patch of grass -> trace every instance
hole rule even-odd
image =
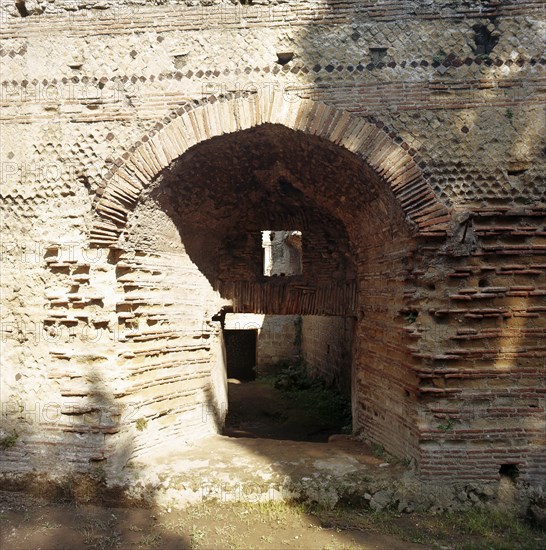
[[[373,540],[384,541],[382,548],[390,548],[390,540],[380,537],[387,535],[395,538],[396,548],[403,548],[411,543],[423,544],[428,548],[448,548],[452,550],[540,550],[546,547],[546,534],[510,513],[484,509],[473,509],[466,512],[443,514],[417,513],[405,514],[389,511],[374,512],[362,508],[361,504],[338,506],[332,509],[315,505],[295,504],[276,500],[264,502],[207,502],[187,508],[182,512],[165,515],[158,510],[152,518],[157,521],[150,526],[149,519],[140,515],[136,517],[118,516],[116,510],[104,511],[89,506],[74,509],[72,505],[54,506],[63,514],[53,518],[56,522],[63,518],[63,529],[69,526],[83,536],[82,548],[110,549],[115,548],[170,548],[176,534],[180,535],[177,548],[188,548],[186,537],[190,536],[191,548],[231,548],[243,550],[252,547],[275,548],[314,548],[326,550],[354,550],[366,547],[367,534]],[[55,527],[51,515],[40,512],[34,506],[31,526],[38,530]],[[58,531],[47,533],[48,540],[63,535]],[[17,509],[20,517],[30,504],[26,503]],[[73,543],[60,544],[64,539],[59,539],[58,547],[75,547]],[[361,535],[364,543],[351,542]],[[126,538],[126,529],[132,533]]]
[[[18,432],[13,431],[13,433],[4,437],[0,439],[0,447],[5,450],[9,449],[15,445],[19,437],[17,433]]]
[[[214,513],[213,507],[208,505],[205,503],[200,503],[188,509],[190,517],[194,519],[210,518]]]
[[[371,450],[374,457],[379,458],[381,459],[386,457],[386,453],[385,449],[382,445],[375,443],[372,444],[372,448]]]
[[[235,530],[235,527],[231,525],[224,525],[220,526],[216,526],[214,529],[215,533],[220,536],[225,540],[234,534]]]
[[[405,321],[409,324],[412,324],[416,322],[418,316],[418,312],[414,311],[410,311],[406,313],[405,313],[404,317]]]
[[[93,545],[95,542],[100,536],[100,534],[94,529],[90,527],[84,527],[81,532],[83,539],[84,543],[87,545]]]
[[[259,377],[256,381],[256,383],[263,384],[267,386],[275,387],[274,386],[277,378],[277,374],[267,373],[269,374],[265,374],[259,375]],[[274,368],[276,369],[279,368],[278,363]]]
[[[143,535],[140,541],[140,545],[152,547],[158,547],[160,544],[162,538],[160,534],[154,533],[148,533],[150,534]]]
[[[448,418],[443,424],[440,424],[436,427],[439,429],[446,432],[448,431],[452,431],[457,422],[458,421],[452,418]]]
[[[197,548],[198,548],[206,536],[206,532],[203,530],[198,528],[197,526],[193,525],[193,526],[190,533],[190,537],[191,547],[192,549]]]
[[[93,518],[88,520],[81,531],[83,536],[84,543],[93,548],[102,549],[118,547],[121,542],[121,533],[114,530],[115,520],[114,516],[109,520],[105,520],[97,518]]]
[[[447,55],[443,50],[439,50],[433,57],[433,62],[439,64],[441,64],[445,59]]]
[[[40,526],[44,529],[57,529],[61,527],[61,524],[55,523],[48,521],[44,521]]]
[[[331,510],[324,510],[314,507],[307,512],[318,518],[324,528],[347,530],[370,531],[387,534],[409,542],[432,545],[434,547],[447,545],[458,550],[541,550],[546,547],[546,534],[534,528],[524,520],[510,513],[496,510],[472,509],[468,511],[436,515],[424,514],[398,514],[392,511],[372,512],[364,512],[348,507],[342,507]]]
[[[279,500],[269,500],[264,502],[254,503],[241,503],[241,507],[244,508],[247,513],[258,513],[259,516],[263,517],[265,522],[271,522],[282,523],[290,517],[299,514],[304,513],[304,506],[297,503],[289,503]]]
[[[109,528],[110,526],[109,522],[97,518],[93,518],[93,519],[88,520],[86,525],[85,527],[89,529],[96,529],[105,530]]]
[[[114,531],[105,536],[98,541],[97,548],[102,549],[110,548],[114,548],[120,546],[121,542],[121,533]]]
[[[352,414],[350,398],[342,394],[334,387],[329,387],[325,381],[318,377],[311,377],[303,361],[284,366],[277,375],[274,382],[274,387],[284,393],[290,401],[297,403],[302,408],[312,412],[316,416],[318,423],[325,427],[335,427],[350,433],[352,429]]]
[[[402,457],[404,458],[397,457],[393,457],[393,462],[400,464],[406,467],[408,467],[411,465],[412,461],[412,459],[408,457]]]
[[[472,509],[466,512],[454,514],[447,514],[443,517],[446,522],[461,532],[493,540],[501,534],[510,540],[532,540],[533,534],[537,532],[526,522],[512,513],[504,512],[497,510]]]

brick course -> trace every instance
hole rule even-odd
[[[243,7],[220,2],[209,7],[172,1],[160,7],[120,1],[118,9],[69,9],[67,2],[37,2],[29,17],[20,18],[10,1],[0,3],[2,139],[2,286],[3,360],[1,394],[4,433],[21,432],[19,443],[2,455],[2,469],[12,472],[67,464],[82,470],[99,461],[115,466],[159,450],[168,441],[185,442],[219,430],[225,413],[225,385],[220,328],[213,318],[224,307],[240,313],[330,315],[355,324],[352,354],[354,431],[404,458],[414,458],[423,478],[496,480],[500,465],[516,463],[523,479],[539,486],[545,480],[546,318],[544,6],[541,2],[432,2],[423,7],[410,2],[304,2]],[[260,275],[260,230],[303,230],[303,277],[266,282]],[[490,53],[478,53],[474,27],[489,29],[499,40]],[[282,66],[278,53],[293,52],[293,59]]]

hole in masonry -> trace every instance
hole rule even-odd
[[[507,171],[508,175],[513,176],[518,176],[523,174],[529,169],[527,168],[512,168],[514,169],[509,168]]]
[[[25,17],[29,16],[29,14],[28,9],[27,9],[25,0],[16,0],[15,5],[17,10],[21,16],[21,17]]]
[[[419,312],[415,310],[405,310],[401,312],[403,314],[404,318],[405,321],[410,324],[413,324],[416,320],[419,314]]]
[[[486,279],[480,279],[478,283],[478,285],[481,289],[482,288],[489,286],[488,280]]]
[[[473,28],[475,34],[474,35],[475,48],[474,49],[476,55],[486,55],[490,54],[498,42],[500,37],[496,36],[493,36],[492,32],[484,25],[475,25]]]
[[[387,54],[387,48],[385,47],[371,47],[369,51],[370,51],[371,62],[375,64],[377,64],[383,61]]]
[[[502,464],[499,469],[499,473],[501,477],[505,477],[513,481],[515,481],[519,475],[519,469],[517,464]]]
[[[120,260],[122,253],[121,249],[110,248],[108,252],[107,261],[109,264],[113,264],[114,266]],[[116,266],[116,271],[117,271],[119,267],[121,270],[121,266]],[[127,268],[125,269],[129,270],[131,269]]]
[[[295,53],[291,52],[277,52],[277,63],[283,66],[290,62],[293,58]]]

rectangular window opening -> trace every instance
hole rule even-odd
[[[293,276],[302,274],[302,232],[298,230],[283,230],[279,231],[265,230],[262,233],[262,246],[264,250],[263,275],[268,277],[279,276]]]

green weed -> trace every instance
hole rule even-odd
[[[4,437],[0,439],[0,447],[5,450],[9,449],[15,445],[19,437],[17,433],[14,430],[13,433]]]
[[[136,428],[138,431],[142,431],[147,428],[148,424],[148,420],[142,417],[136,420]]]

